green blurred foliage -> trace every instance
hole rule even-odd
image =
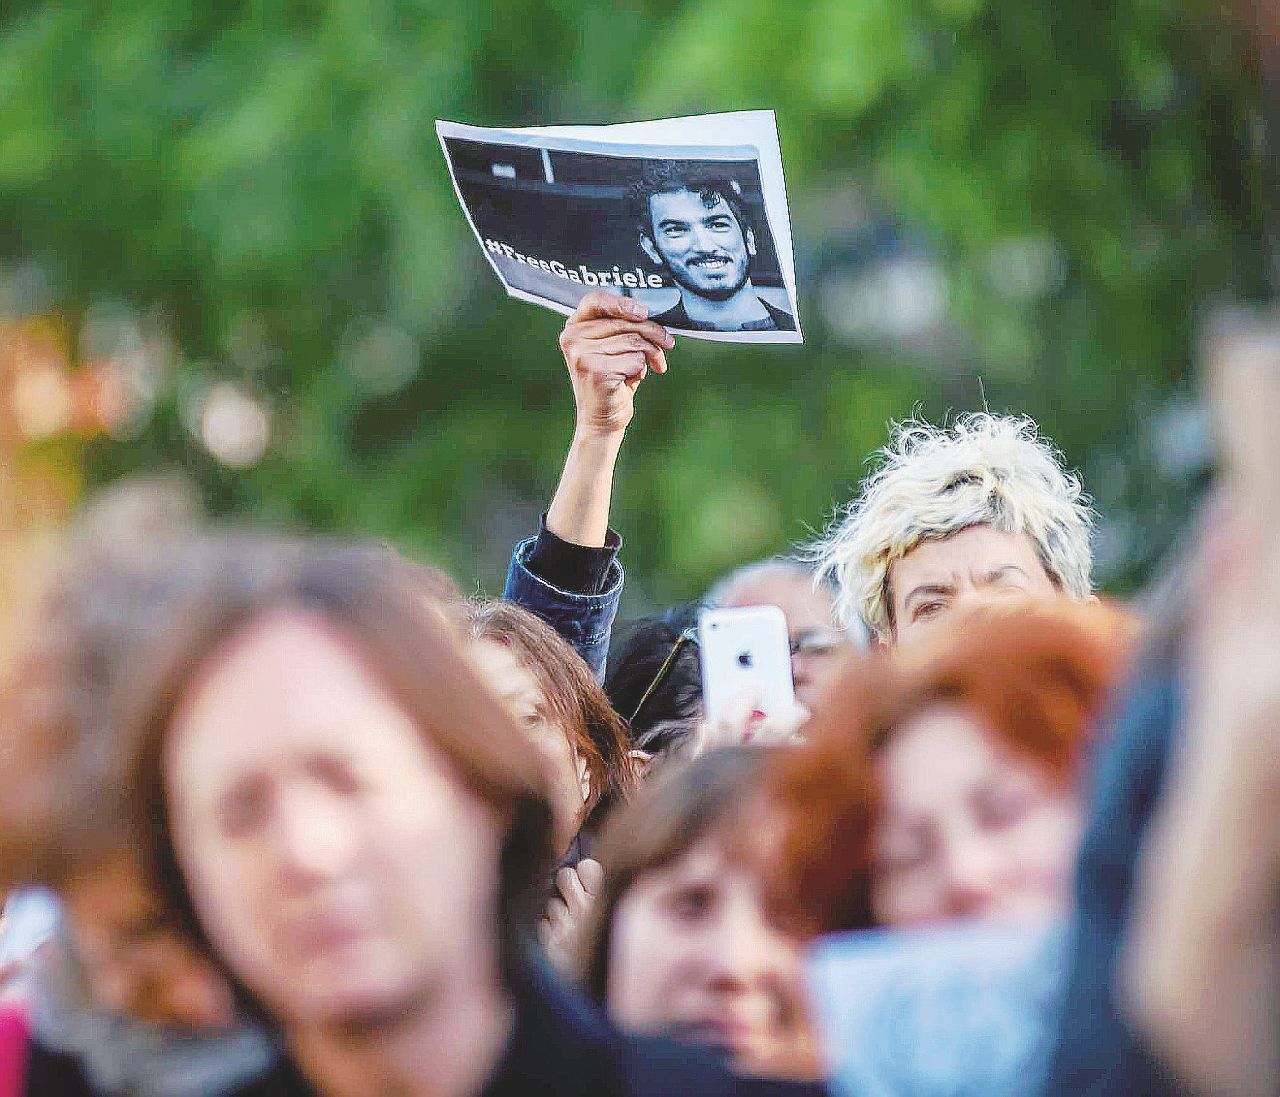
[[[1191,390],[1194,320],[1207,302],[1267,292],[1252,83],[1243,42],[1221,10],[1187,1],[1127,0],[1072,6],[1037,0],[640,0],[601,6],[581,0],[259,0],[206,4],[183,0],[10,1],[0,21],[0,263],[34,259],[46,270],[59,306],[75,317],[97,301],[124,303],[170,333],[177,363],[138,436],[94,443],[86,460],[94,482],[144,468],[184,467],[217,513],[387,537],[493,591],[512,540],[550,496],[573,417],[556,345],[558,317],[503,298],[457,208],[432,127],[438,117],[495,125],[607,121],[755,107],[777,109],[793,207],[806,347],[726,348],[681,341],[668,376],[647,381],[620,471],[614,523],[626,537],[634,606],[696,595],[721,569],[801,540],[851,494],[889,419],[981,407],[1029,411],[1083,472],[1110,530],[1105,573],[1120,588],[1139,580],[1187,510],[1186,469],[1160,458],[1150,418]],[[868,223],[890,225],[905,252],[927,257],[941,277],[945,337],[917,347],[838,331],[839,289],[874,252]],[[207,454],[184,422],[184,400],[216,378],[234,381],[270,406],[275,431],[264,459],[248,469],[226,469]],[[389,339],[411,368],[370,385],[360,363]]]

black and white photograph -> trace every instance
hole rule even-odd
[[[787,222],[785,193],[770,197],[769,161],[775,160],[779,183],[782,169],[771,112],[747,112],[773,156],[765,159],[759,144],[681,145],[575,139],[564,135],[572,129],[507,131],[484,130],[442,122],[437,126],[458,196],[487,260],[511,296],[569,314],[587,292],[602,288],[643,302],[652,318],[670,330],[709,339],[744,342],[800,342],[789,227],[779,234],[778,221]],[[656,136],[678,138],[685,119],[643,124]]]

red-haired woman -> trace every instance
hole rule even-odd
[[[959,917],[1052,916],[1065,912],[1081,823],[1080,773],[1091,729],[1125,663],[1134,633],[1128,618],[1105,606],[1056,601],[974,611],[927,645],[853,663],[807,729],[808,746],[782,757],[766,791],[780,821],[770,841],[781,897],[791,896],[814,931],[931,924]]]

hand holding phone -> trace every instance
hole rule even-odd
[[[723,714],[715,722],[705,718],[700,721],[688,748],[690,757],[695,757],[709,750],[727,746],[754,745],[776,745],[802,741],[804,727],[810,718],[810,711],[797,702],[787,710],[764,717],[754,694],[742,694],[733,700]]]
[[[751,697],[764,719],[784,717],[795,709],[790,649],[785,616],[777,606],[754,606],[741,608],[704,610],[699,617],[699,641],[703,681],[703,695],[707,721],[713,725],[725,719],[742,697]]]

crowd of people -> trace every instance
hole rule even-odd
[[[560,341],[578,417],[561,478],[537,532],[515,546],[502,599],[466,598],[447,575],[380,544],[214,528],[168,483],[122,483],[91,504],[70,531],[36,623],[0,694],[0,887],[3,891],[0,1094],[290,1095],[715,1094],[1274,1094],[1280,1091],[1280,512],[1274,469],[1224,477],[1171,588],[1152,608],[1108,602],[1094,594],[1090,498],[1031,419],[986,412],[893,427],[874,470],[818,543],[728,574],[701,601],[707,607],[779,606],[787,619],[796,705],[764,715],[751,695],[712,721],[703,710],[699,640],[690,606],[617,626],[624,574],[610,516],[615,466],[648,373],[667,374],[674,340],[636,301],[595,291],[567,321]],[[936,989],[982,979],[960,963],[972,927],[1008,942],[1051,940],[1030,952],[1036,1004],[999,985],[976,987],[995,1010],[947,1009]],[[834,943],[846,951],[932,949],[925,973],[885,993],[868,966],[828,1001],[808,965]],[[1007,1046],[1010,1012],[1033,1036],[1027,1057],[979,1063],[975,1048]],[[893,1061],[893,1084],[875,1080],[875,1058],[848,1066],[852,1048],[869,1044]]]

